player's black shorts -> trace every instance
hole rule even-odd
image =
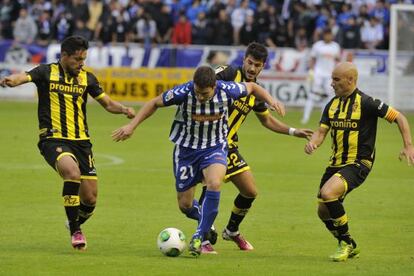
[[[334,175],[336,175],[342,179],[344,183],[345,187],[345,194],[339,199],[342,201],[348,193],[349,193],[354,189],[360,186],[365,180],[370,172],[370,168],[369,168],[362,164],[358,163],[347,165],[343,167],[327,167],[325,172],[321,179],[320,190],[326,182]],[[320,193],[318,193],[318,198],[320,198]]]
[[[242,172],[250,169],[249,165],[246,162],[239,152],[237,147],[232,147],[228,149],[227,162],[227,170],[225,178],[225,182],[226,181],[232,176],[238,174]]]
[[[56,170],[56,162],[63,156],[68,155],[72,157],[78,164],[81,174],[81,179],[97,179],[96,169],[95,167],[92,150],[92,145],[89,140],[77,140],[51,139],[44,139],[39,141],[38,146],[41,153],[47,162],[52,168]]]

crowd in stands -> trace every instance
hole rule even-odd
[[[390,5],[397,3],[406,3],[413,4],[411,0],[330,0],[185,0],[33,0],[29,1],[19,0],[2,0],[0,4],[0,33],[2,39],[11,39],[21,43],[36,43],[40,45],[47,45],[54,41],[60,42],[69,35],[80,35],[92,41],[103,43],[123,43],[136,42],[148,46],[158,43],[165,44],[246,45],[254,40],[263,43],[270,47],[296,47],[301,46],[310,47],[313,42],[320,39],[320,35],[324,29],[331,28],[338,43],[344,48],[387,49],[390,19]]]

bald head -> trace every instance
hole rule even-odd
[[[334,72],[336,71],[340,74],[346,77],[351,77],[355,79],[355,81],[357,80],[358,76],[358,72],[356,67],[353,63],[349,62],[341,62],[335,67]]]
[[[353,63],[349,62],[340,62],[335,68],[332,74],[332,87],[334,88],[336,96],[345,97],[350,95],[356,89],[356,85],[358,77],[358,72],[356,67]]]

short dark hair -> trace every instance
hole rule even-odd
[[[196,70],[193,77],[193,80],[196,85],[201,88],[214,87],[216,83],[216,77],[215,72],[211,67],[207,66],[201,66],[196,69]]]
[[[265,46],[262,44],[255,42],[251,42],[247,47],[245,54],[245,58],[250,55],[251,56],[255,59],[258,60],[262,61],[264,64],[266,61],[268,56],[268,52]]]
[[[70,36],[66,38],[62,41],[61,48],[61,53],[65,52],[69,55],[73,55],[76,51],[83,50],[87,50],[89,46],[88,41],[82,37],[80,36]]]

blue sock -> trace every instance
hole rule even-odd
[[[210,229],[218,213],[218,209],[220,197],[220,192],[218,191],[211,191],[207,190],[206,192],[204,201],[202,205],[201,212],[200,222],[199,224],[195,235],[198,235],[204,237],[205,235]]]
[[[199,221],[200,219],[200,207],[198,201],[194,199],[193,201],[193,205],[190,209],[186,210],[185,214],[188,218],[193,219]]]

